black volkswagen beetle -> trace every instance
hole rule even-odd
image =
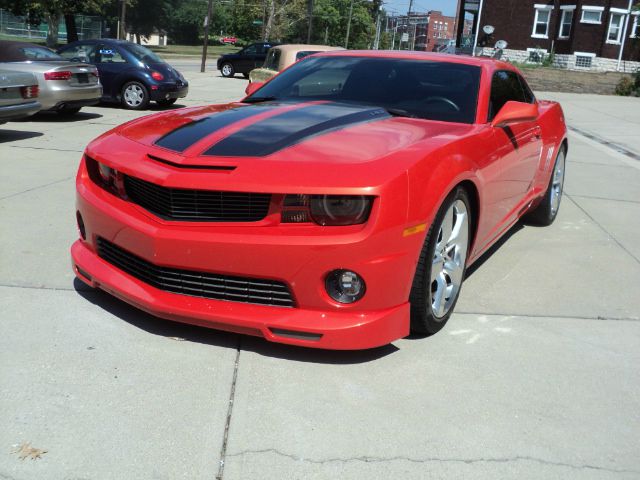
[[[188,84],[183,75],[146,47],[128,41],[109,39],[90,39],[71,43],[59,49],[58,53],[66,59],[93,64],[97,67],[103,87],[103,101],[112,102],[120,102],[124,108],[139,110],[145,109],[151,100],[162,106],[172,105],[179,98],[185,97],[188,92]]]

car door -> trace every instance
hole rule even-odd
[[[537,121],[532,121],[513,124],[505,127],[493,127],[493,137],[496,144],[496,154],[500,163],[499,183],[496,200],[498,205],[497,220],[499,224],[509,223],[518,215],[533,184],[542,149],[541,130]],[[489,123],[508,101],[531,103],[536,101],[530,92],[526,93],[517,73],[505,70],[494,72],[492,82],[488,118]]]
[[[255,68],[256,57],[258,50],[257,44],[252,44],[247,47],[240,52],[239,53],[239,57],[234,66],[236,73],[247,73]]]
[[[96,50],[95,58],[101,81],[104,91],[104,95],[113,98],[117,97],[120,93],[119,77],[129,68],[129,64],[124,56],[117,47],[110,46],[106,44],[100,44]]]

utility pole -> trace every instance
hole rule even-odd
[[[126,0],[121,0],[121,7],[120,24],[120,28],[118,34],[119,39],[126,40],[126,28],[125,24],[126,14]]]
[[[376,24],[376,31],[373,48],[374,50],[378,50],[379,49],[379,45],[381,29],[381,14],[379,10],[378,13]]]
[[[349,36],[352,17],[353,5],[353,1],[355,0],[351,0],[350,5],[348,21],[345,42],[345,49],[349,48],[348,47]]]
[[[205,18],[204,31],[204,38],[202,55],[201,66],[201,73],[205,73],[207,50],[208,46],[209,30],[211,22],[213,0],[208,0],[207,18]]]

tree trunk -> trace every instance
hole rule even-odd
[[[47,11],[46,18],[48,24],[48,28],[46,41],[46,45],[51,48],[57,46],[58,40],[59,23],[61,14],[58,12],[52,13]]]
[[[273,25],[275,17],[275,0],[269,0],[268,11],[267,16],[267,20],[264,31],[264,41],[266,41],[270,38]]]
[[[75,15],[71,14],[66,14],[64,15],[67,34],[67,42],[68,44],[79,40],[75,19]]]

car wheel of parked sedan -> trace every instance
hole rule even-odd
[[[245,79],[249,79],[249,73],[244,73],[242,74]]]
[[[230,63],[224,63],[221,68],[221,73],[223,77],[233,77],[235,74],[234,68],[232,64]]]
[[[77,114],[81,109],[81,107],[64,107],[64,108],[57,110],[58,115],[65,116],[71,116]]]
[[[525,221],[529,223],[541,226],[548,226],[553,223],[557,215],[562,197],[566,163],[566,150],[564,146],[560,148],[557,156],[547,190],[541,202],[533,210],[526,214]]]
[[[442,329],[452,313],[458,298],[464,277],[470,237],[470,203],[466,191],[459,186],[447,197],[438,211],[427,235],[418,263],[410,295],[411,313],[411,330],[416,333],[431,335]]]
[[[145,109],[149,103],[149,94],[146,88],[141,82],[132,81],[125,84],[122,89],[121,96],[121,101],[123,106],[128,109],[139,110]]]
[[[171,98],[173,99],[165,99],[157,100],[156,102],[159,106],[166,107],[174,104],[177,100],[176,98]]]

